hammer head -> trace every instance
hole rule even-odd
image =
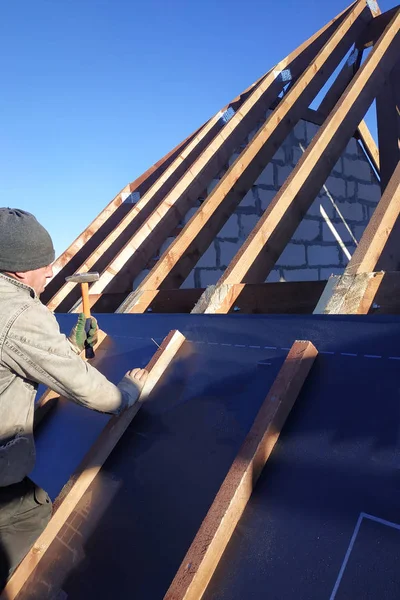
[[[74,275],[66,277],[65,279],[67,282],[86,283],[90,283],[99,280],[99,273],[97,272],[86,272],[84,273],[75,273]]]

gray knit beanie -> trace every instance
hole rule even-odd
[[[55,257],[55,253],[52,241],[50,236],[46,229],[39,223],[33,215],[20,209],[6,208],[0,208],[0,271],[17,272],[22,272],[35,270],[48,265],[54,261]]]

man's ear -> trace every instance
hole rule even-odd
[[[17,272],[13,274],[15,278],[22,282],[26,281],[28,274],[28,272]]]

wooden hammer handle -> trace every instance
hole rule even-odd
[[[86,318],[90,318],[91,316],[89,297],[89,287],[88,282],[85,282],[81,283],[82,302],[83,308],[83,314],[84,312]]]

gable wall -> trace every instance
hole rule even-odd
[[[375,174],[359,142],[352,138],[328,179],[266,281],[297,281],[326,279],[332,274],[341,274],[349,259],[345,252],[352,254],[380,198],[380,187]],[[318,130],[318,125],[301,120],[289,135],[217,236],[181,287],[204,287],[215,284],[292,170]],[[188,221],[256,133],[258,128],[251,132],[244,144],[237,149],[217,178],[211,181],[194,208],[190,210],[183,221]],[[145,270],[134,280],[133,289],[137,287],[149,271]],[[174,239],[170,237],[158,252],[160,256]],[[335,228],[340,241],[335,238],[328,223]]]

